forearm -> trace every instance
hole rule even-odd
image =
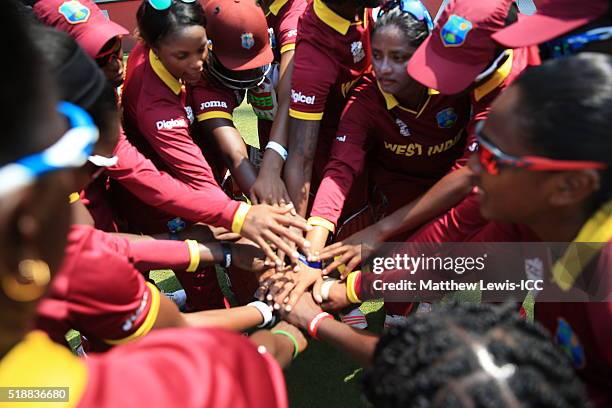
[[[332,319],[324,319],[321,323],[318,329],[317,336],[322,340],[330,344],[364,367],[368,366],[371,362],[376,345],[379,340],[379,336],[369,332],[361,330],[356,330],[345,324]]]
[[[317,145],[320,121],[316,120],[303,120],[292,118],[290,120],[289,143],[289,153],[285,170],[285,179],[288,193],[299,215],[304,217],[306,214],[309,196],[313,163]]]
[[[464,198],[472,188],[471,183],[471,174],[469,168],[465,167],[448,174],[441,179],[424,194],[377,223],[382,239],[385,240],[399,233],[417,228],[431,219],[447,211]]]
[[[224,159],[227,166],[234,179],[242,192],[248,192],[255,181],[257,177],[257,173],[249,160],[246,146],[240,137],[238,136],[240,139],[230,145],[226,145],[223,150]]]
[[[262,323],[263,319],[261,313],[255,307],[249,306],[243,306],[229,309],[210,310],[192,313],[184,313],[183,316],[188,326],[195,327],[218,327],[240,332],[256,326]]]
[[[330,232],[323,227],[319,226],[313,226],[312,230],[308,232],[306,238],[311,244],[311,252],[316,252],[322,250],[325,246]]]
[[[292,359],[294,350],[294,345],[286,336],[276,335],[267,330],[259,330],[248,338],[258,346],[264,346],[269,354],[275,358],[275,359],[282,368],[286,368],[290,363]]]
[[[306,162],[300,157],[296,157],[290,152],[284,172],[284,178],[288,194],[299,216],[305,217],[307,209],[310,189],[310,181],[312,170],[312,161]]]

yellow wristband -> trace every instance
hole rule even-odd
[[[347,287],[346,291],[347,293],[347,297],[351,303],[361,303],[361,300],[359,299],[357,295],[355,286],[357,278],[361,275],[361,271],[354,271],[349,274],[347,278]]]
[[[329,232],[334,233],[335,229],[335,225],[331,222],[321,217],[315,216],[313,216],[308,219],[307,223],[312,226],[319,226],[324,228],[329,231]]]
[[[340,264],[336,269],[339,271],[342,276],[344,276],[344,272],[346,268],[346,265],[344,264]],[[336,261],[340,259],[342,257],[338,256],[335,256],[334,259],[334,261]]]
[[[235,233],[240,234],[242,228],[246,218],[247,214],[251,207],[248,203],[241,202],[238,208],[235,213],[233,220],[231,230]]]
[[[78,192],[74,192],[69,195],[69,203],[72,204],[80,200],[80,195]]]
[[[187,244],[190,256],[190,261],[189,265],[186,270],[186,272],[195,272],[199,266],[200,260],[200,256],[199,245],[197,241],[188,239],[189,240],[185,240],[186,245]]]

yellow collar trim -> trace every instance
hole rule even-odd
[[[438,91],[430,88],[428,90],[428,98],[419,111],[415,111],[401,106],[395,96],[392,94],[384,92],[381,87],[377,81],[377,85],[385,100],[386,106],[388,110],[398,107],[403,110],[416,115],[417,117],[420,116],[423,111],[428,104],[430,100],[432,95],[438,95],[439,93]]]
[[[514,50],[510,49],[506,50],[506,52],[508,55],[505,62],[499,67],[488,81],[478,87],[474,91],[474,96],[476,101],[480,100],[503,83],[510,73],[512,69],[513,63],[513,56]]]
[[[41,331],[34,331],[29,334],[0,360],[0,385],[12,387],[69,387],[69,401],[62,404],[63,407],[76,407],[85,390],[88,378],[88,372],[84,363],[76,357],[66,348],[54,343]],[[15,404],[4,404],[0,401],[0,407],[15,406]],[[43,403],[39,405],[30,404],[27,406],[42,406],[49,404]]]
[[[151,49],[149,52],[149,61],[151,66],[153,70],[162,81],[177,95],[181,92],[182,84],[171,74],[169,72],[161,62],[155,55]]]
[[[276,0],[268,7],[269,11],[270,12],[266,14],[266,16],[270,13],[272,13],[275,17],[279,13],[282,8],[289,0]]]
[[[333,11],[321,0],[314,0],[314,11],[318,18],[326,24],[341,34],[345,36],[351,25],[350,21],[340,16]]]
[[[566,291],[572,288],[574,283],[581,273],[584,266],[588,265],[595,256],[599,253],[603,246],[612,240],[612,200],[604,205],[587,221],[578,234],[572,243],[588,243],[590,244],[571,245],[561,258],[553,267],[553,280],[558,284],[560,288]]]

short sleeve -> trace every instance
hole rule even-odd
[[[290,50],[294,50],[298,31],[298,22],[300,17],[305,11],[307,4],[306,0],[290,0],[289,4],[284,7],[290,7],[285,11],[281,11],[282,16],[279,16],[279,24],[275,27],[274,27],[277,38],[277,45],[279,48],[281,54]]]
[[[321,120],[324,114],[327,98],[331,88],[336,81],[338,73],[338,65],[317,46],[305,40],[302,40],[297,43],[296,53],[294,59],[294,67],[292,75],[292,80],[289,115],[294,118],[304,120]]]
[[[191,88],[191,98],[193,107],[197,121],[200,122],[210,119],[222,118],[223,119],[233,120],[233,111],[239,105],[238,98],[234,91],[220,86],[203,78],[200,82]]]

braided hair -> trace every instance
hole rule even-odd
[[[466,303],[453,303],[425,315],[413,315],[401,326],[390,329],[381,339],[376,348],[372,366],[366,370],[363,381],[363,389],[366,397],[375,407],[443,407],[448,408],[471,407],[583,407],[589,405],[585,392],[566,355],[551,342],[548,334],[539,324],[532,324],[519,316],[513,305],[498,306]]]

